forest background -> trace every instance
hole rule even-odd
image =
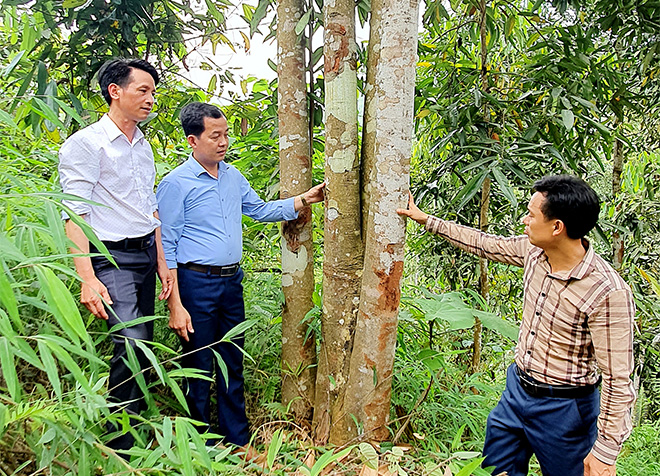
[[[154,114],[143,128],[153,146],[159,179],[188,157],[185,141],[176,118],[183,104],[198,101],[215,101],[228,83],[239,85],[225,108],[232,136],[228,157],[265,200],[277,198],[291,179],[281,150],[282,123],[277,80],[236,78],[231,69],[218,68],[211,55],[200,64],[213,74],[208,84],[195,84],[185,73],[191,40],[216,48],[247,49],[256,33],[284,42],[283,33],[292,33],[302,64],[310,177],[316,184],[330,175],[327,150],[336,143],[328,120],[339,97],[355,97],[355,151],[370,141],[357,117],[357,99],[369,101],[368,44],[353,43],[347,58],[356,78],[332,90],[327,58],[333,58],[329,20],[339,3],[260,0],[257,5],[207,0],[201,9],[185,0],[2,0],[0,14],[0,474],[403,474],[450,475],[489,474],[479,467],[487,414],[503,389],[505,367],[511,362],[521,313],[521,270],[501,265],[484,264],[409,224],[399,308],[395,307],[391,375],[384,378],[373,366],[373,390],[389,387],[384,416],[388,422],[385,436],[375,437],[357,413],[344,412],[353,435],[324,434],[315,413],[322,404],[300,388],[331,396],[343,384],[323,367],[324,323],[338,302],[340,306],[353,301],[328,295],[329,227],[322,207],[308,217],[312,229],[310,305],[292,327],[304,330],[301,343],[316,358],[321,378],[314,383],[317,363],[290,365],[282,353],[288,311],[280,226],[244,221],[246,321],[246,393],[255,444],[265,454],[260,464],[247,463],[223,448],[209,448],[186,416],[181,380],[190,372],[178,367],[179,343],[168,328],[164,304],[158,304],[154,345],[143,347],[153,366],[151,384],[137,371],[138,383],[151,391],[142,425],[133,430],[140,443],[130,453],[130,463],[105,447],[103,429],[108,419],[129,426],[105,399],[110,342],[106,328],[78,304],[78,278],[73,271],[61,217],[56,151],[67,135],[97,120],[107,110],[93,75],[105,60],[114,56],[149,58],[163,73]],[[617,464],[619,475],[660,474],[660,1],[439,0],[421,5],[412,123],[412,156],[399,159],[420,206],[430,213],[503,235],[519,234],[531,183],[547,173],[571,173],[585,178],[604,200],[599,228],[589,238],[631,285],[638,306],[635,325],[635,385],[640,397],[635,408],[635,428]],[[346,2],[344,34],[389,10],[417,13],[411,2]],[[229,40],[225,17],[239,11],[246,24],[238,45]],[[372,163],[356,158],[350,172],[367,185]],[[287,27],[277,27],[289,5],[300,14]],[[360,210],[366,187],[346,199]],[[325,45],[316,45],[314,32],[323,32]],[[334,419],[332,404],[323,410]]]

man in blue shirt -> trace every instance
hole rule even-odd
[[[225,334],[245,319],[242,282],[243,272],[239,265],[242,253],[242,214],[259,221],[295,220],[301,208],[323,200],[323,183],[298,196],[270,202],[262,201],[245,178],[235,167],[224,162],[228,144],[228,124],[220,108],[209,104],[191,103],[182,109],[180,117],[192,154],[188,160],[165,177],[157,189],[158,208],[162,225],[162,238],[166,262],[175,280],[168,303],[171,315],[169,325],[182,340],[183,348],[182,366],[201,370],[211,376],[215,360],[214,351],[219,354],[227,368],[228,383],[216,369],[218,416],[218,431],[228,442],[242,447],[250,441],[243,390],[243,354],[237,346],[243,347],[244,337],[233,340],[236,345],[229,343],[218,344]],[[192,418],[210,424],[210,381],[203,379],[188,379],[187,399]]]

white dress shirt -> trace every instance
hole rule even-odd
[[[103,205],[94,205],[86,202],[66,200],[62,202],[86,220],[94,230],[100,240],[117,241],[127,238],[142,237],[161,225],[153,215],[157,205],[154,191],[155,169],[152,149],[138,128],[131,143],[107,114],[97,122],[79,131],[67,139],[59,150],[59,175],[63,192]]]

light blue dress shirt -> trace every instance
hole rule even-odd
[[[156,192],[165,257],[169,268],[176,268],[178,263],[194,263],[206,265],[224,266],[240,262],[242,254],[242,214],[260,221],[279,221],[296,219],[298,215],[294,207],[294,198],[265,202],[254,191],[245,177],[232,165],[220,161],[217,179],[211,175],[192,157],[168,174],[159,185]]]

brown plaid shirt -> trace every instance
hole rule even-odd
[[[630,288],[610,265],[594,252],[586,240],[587,252],[582,261],[571,271],[553,273],[543,250],[530,244],[526,235],[507,238],[485,234],[477,230],[429,216],[426,229],[445,238],[454,246],[484,258],[524,268],[524,303],[522,321],[515,353],[515,363],[535,379],[553,385],[584,385],[596,383],[598,379],[597,368],[602,374],[601,408],[598,423],[598,437],[591,451],[598,459],[607,464],[614,464],[623,443],[632,430],[631,409],[636,397],[630,377],[633,371],[633,323],[635,308]]]

